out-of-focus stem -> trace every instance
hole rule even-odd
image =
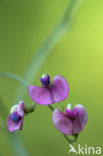
[[[0,77],[6,77],[16,80],[25,86],[28,87],[29,84],[24,80],[21,78],[11,73],[5,72],[0,72]]]
[[[84,1],[82,0],[69,0],[69,4],[65,11],[63,16],[61,20],[54,29],[48,36],[47,38],[39,49],[33,57],[31,61],[30,60],[30,64],[25,72],[24,77],[24,79],[30,83],[34,82],[43,64],[48,56],[52,51],[53,49],[56,45],[63,37],[68,31],[70,31],[71,26],[73,22],[73,20],[76,14],[76,12],[81,1]],[[16,96],[14,100],[14,103],[17,102],[18,96],[19,98],[22,94],[22,99],[23,97],[25,98],[26,93],[27,93],[25,88],[23,88],[20,86],[17,91]]]

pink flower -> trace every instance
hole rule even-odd
[[[76,105],[73,109],[74,110],[71,110],[71,106],[69,103],[68,105],[64,113],[63,113],[57,108],[54,110],[52,116],[53,122],[56,128],[63,133],[67,135],[76,134],[80,133],[83,129],[87,121],[87,113],[84,107],[85,106],[83,106],[79,104]]]
[[[67,82],[64,77],[60,76],[55,76],[52,83],[51,84],[49,75],[42,75],[41,79],[40,77],[41,85],[43,86],[39,87],[31,85],[29,85],[28,90],[30,96],[33,101],[39,104],[43,105],[47,105],[59,102],[64,100],[68,95],[69,91],[69,87]]]
[[[10,111],[10,114],[7,120],[7,126],[9,131],[12,132],[17,130],[21,130],[23,125],[24,113],[25,115],[24,110],[24,102],[20,101],[19,104],[13,106]]]

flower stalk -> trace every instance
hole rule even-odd
[[[11,78],[18,81],[26,87],[30,86],[29,85],[26,81],[19,77],[11,73],[5,72],[0,72],[0,76],[2,77],[6,77]],[[29,107],[28,105],[28,109],[25,109],[26,113],[27,114],[34,111],[34,109],[36,105],[36,103],[35,103]],[[67,137],[68,136],[62,133],[64,137],[68,142],[70,144],[76,141],[77,140],[77,136],[74,136],[76,137],[72,140],[71,140]],[[50,105],[48,105],[49,109],[52,111],[55,109]],[[27,106],[26,105],[26,107],[27,107]]]

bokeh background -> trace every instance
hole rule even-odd
[[[54,107],[58,106],[60,108],[65,107],[70,101],[73,106],[78,103],[82,104],[86,107],[88,114],[88,122],[86,126],[80,135],[77,141],[74,145],[77,149],[78,144],[90,146],[103,146],[103,127],[102,123],[103,113],[103,0],[84,0],[78,9],[77,13],[70,30],[64,36],[56,45],[44,63],[36,79],[35,84],[40,86],[39,78],[43,73],[47,73],[51,75],[51,79],[56,75],[63,75],[67,80],[69,84],[70,88],[70,93],[67,99],[63,102],[53,105]],[[46,38],[60,21],[63,15],[64,11],[68,4],[68,0],[28,0],[0,0],[0,71],[7,71],[23,77],[24,73],[26,69],[30,63],[32,58],[37,51],[43,43]],[[35,112],[27,116],[24,121],[23,130],[17,133],[20,137],[22,141],[30,156],[52,156],[56,155],[63,156],[68,156],[69,145],[60,133],[54,126],[52,123],[52,114],[48,107],[45,107],[37,105]],[[0,93],[2,97],[6,104],[8,111],[13,104],[17,88],[20,84],[14,80],[8,79],[0,78]],[[14,156],[15,154],[12,149],[12,145],[9,138],[2,129],[0,135],[0,153],[4,156]],[[26,103],[31,104],[32,102],[27,95]],[[4,124],[0,116],[2,125],[6,124],[6,120]],[[20,100],[18,96],[18,101]]]

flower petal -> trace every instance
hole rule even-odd
[[[23,118],[17,123],[12,121],[10,117],[10,115],[7,120],[7,126],[10,132],[12,132],[16,130],[21,130],[22,128],[23,122]]]
[[[38,87],[30,85],[29,85],[28,89],[29,93],[30,96],[33,101],[39,104],[44,105],[48,105],[54,103],[53,97],[51,91],[51,89],[49,88],[42,87]]]
[[[71,135],[72,133],[72,123],[70,119],[58,109],[56,108],[53,112],[52,116],[53,122],[56,128],[63,133],[67,135]]]
[[[24,103],[23,101],[20,101],[18,105],[16,106],[18,106],[17,109],[18,114],[22,117],[24,117],[24,106],[25,108]]]
[[[64,77],[60,76],[55,76],[52,83],[51,88],[52,93],[54,101],[57,102],[63,101],[68,95],[69,91],[69,87],[67,82]]]
[[[74,108],[73,110],[77,110],[77,115],[74,121],[73,122],[73,133],[76,134],[78,134],[81,130],[82,132],[82,130],[84,127],[87,121],[87,113],[85,107],[79,104],[77,104]]]

